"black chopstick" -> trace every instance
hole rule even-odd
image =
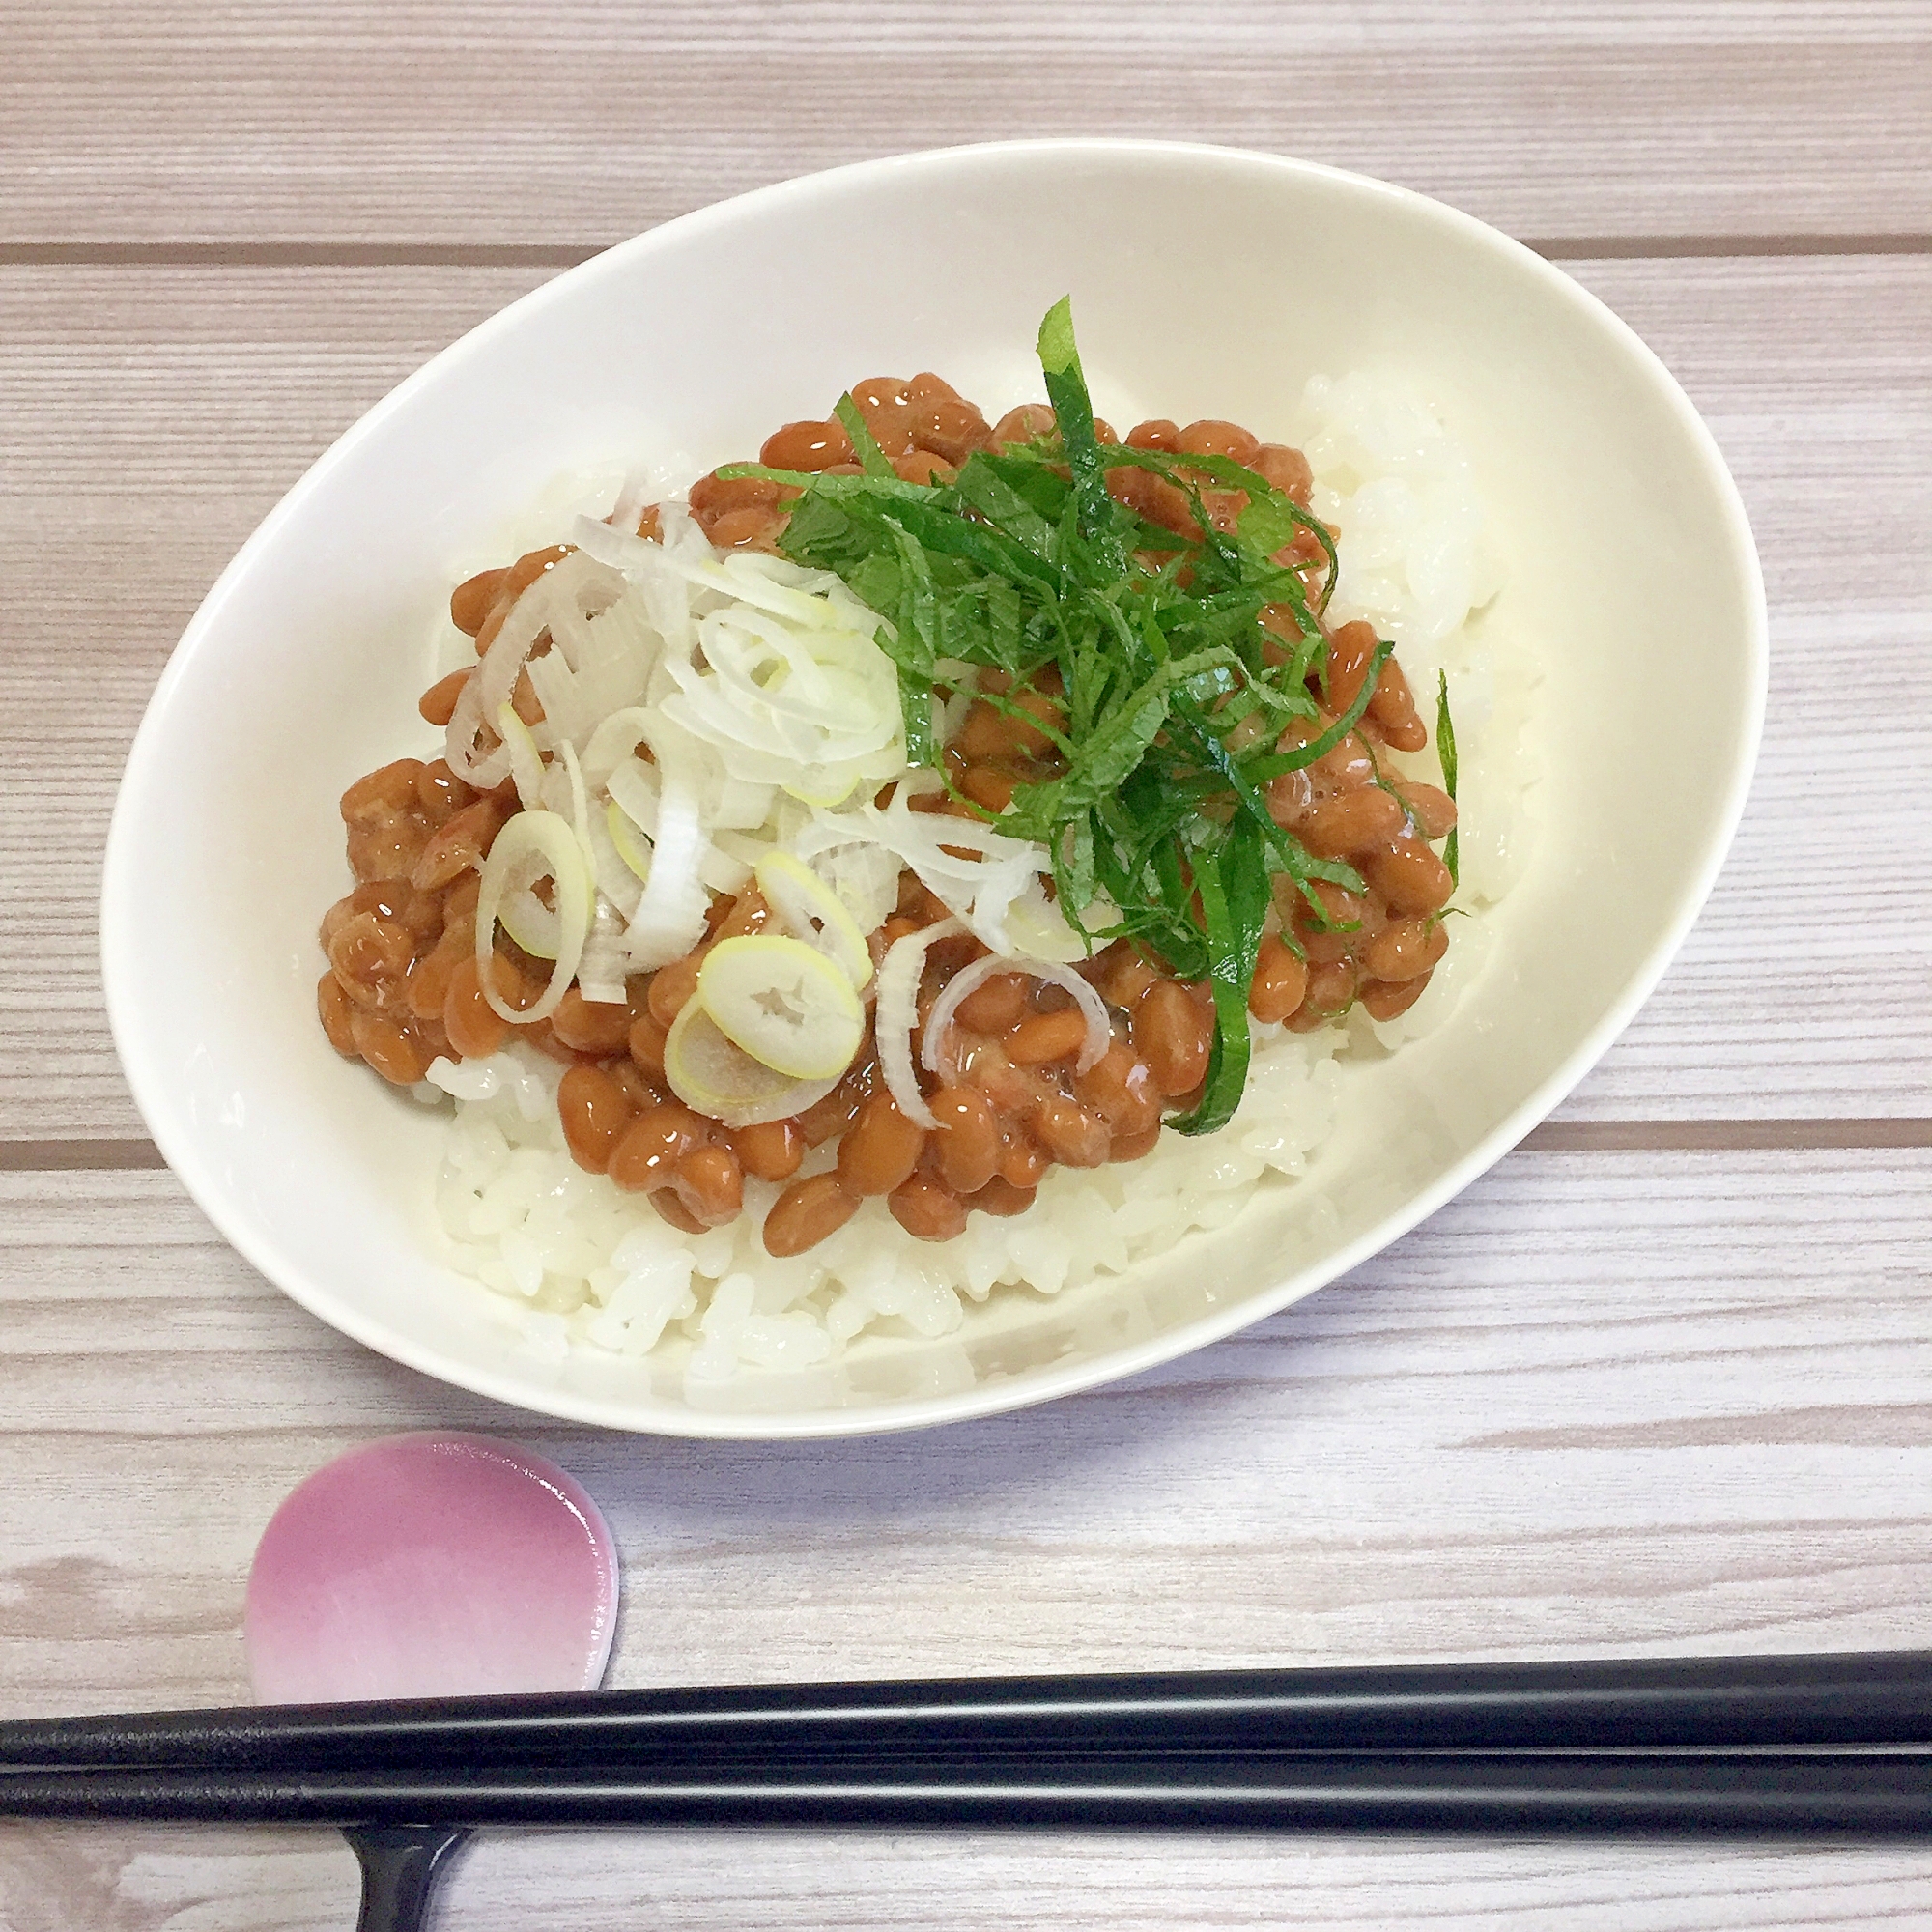
[[[1042,1753],[988,1756],[971,1769],[908,1761],[872,1772],[851,1765],[721,1776],[633,1776],[545,1771],[342,1773],[304,1779],[167,1768],[0,1773],[0,1815],[329,1825],[648,1826],[1298,1830],[1586,1833],[1914,1836],[1932,1834],[1932,1752],[1834,1753],[1470,1753],[1320,1755]]]
[[[140,1714],[0,1722],[0,1768],[169,1765],[299,1776],[337,1770],[454,1764],[648,1766],[778,1755],[869,1758],[883,1751],[1094,1750],[1349,1750],[1817,1747],[1861,1745],[1932,1746],[1932,1651],[1746,1658],[1703,1658],[739,1687]]]

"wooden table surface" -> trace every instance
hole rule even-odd
[[[617,1684],[967,1671],[1932,1645],[1932,5],[1568,0],[1210,0],[598,4],[598,0],[7,1],[0,5],[0,1713],[226,1701],[243,1696],[241,1592],[254,1539],[288,1488],[352,1442],[426,1424],[501,1430],[548,1449],[606,1504],[629,1569]],[[431,352],[561,266],[682,211],[786,175],[900,149],[1043,131],[1208,138],[1347,165],[1438,195],[1530,241],[1633,322],[1686,384],[1735,469],[1762,548],[1773,611],[1773,701],[1755,790],[1730,864],[1678,963],[1618,1046],[1548,1126],[1417,1233],[1311,1301],[1140,1380],[1009,1418],[908,1437],[773,1449],[623,1438],[553,1425],[438,1386],[345,1342],[284,1300],[218,1240],[146,1143],[106,1039],[94,949],[99,857],[117,771],[157,672],[197,600],[248,530],[328,440]],[[1681,1927],[1932,1925],[1932,1848],[1685,1847],[1326,1838],[691,1834],[492,1836],[453,1875],[443,1923],[469,1928],[1384,1926]],[[353,1860],[324,1833],[0,1827],[4,1932],[325,1932],[354,1919]]]

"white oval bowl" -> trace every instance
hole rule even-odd
[[[1078,141],[991,145],[867,163],[768,188],[668,223],[558,277],[478,327],[395,389],[315,464],[246,543],[197,611],[158,686],[129,755],[107,845],[102,958],[113,1035],[135,1097],[165,1158],[228,1240],[297,1301],[352,1337],[427,1374],[524,1407],[618,1429],[779,1438],[915,1427],[1001,1410],[1122,1377],[1208,1343],[1320,1288],[1413,1226],[1514,1146],[1588,1070],[1653,987],[1710,890],[1743,805],[1761,726],[1768,666],[1762,581],[1743,508],[1714,440],[1672,378],[1630,329],[1564,274],[1492,229],[1419,195],[1315,165],[1193,145]],[[1536,860],[1491,923],[1491,957],[1445,1025],[1384,1061],[1349,1067],[1337,1129],[1303,1178],[1154,1261],[1053,1298],[1004,1291],[944,1342],[865,1337],[831,1368],[688,1391],[674,1367],[580,1351],[552,1362],[523,1342],[508,1305],[441,1264],[431,1204],[440,1122],[331,1051],[315,1020],[318,916],[346,887],[337,795],[359,773],[434,742],[413,712],[451,582],[490,561],[559,477],[682,455],[697,469],[752,450],[779,421],[821,413],[844,386],[875,371],[936,368],[993,412],[1040,391],[1031,347],[1041,313],[1070,291],[1097,409],[1112,418],[1229,416],[1267,433],[1290,413],[1310,372],[1396,368],[1429,398],[1467,454],[1511,571],[1496,615],[1541,656]]]

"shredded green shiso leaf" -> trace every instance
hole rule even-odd
[[[1058,430],[1029,445],[970,455],[950,484],[915,485],[897,477],[848,394],[837,408],[863,473],[835,476],[735,464],[720,475],[764,477],[801,488],[780,545],[796,562],[836,572],[861,600],[892,620],[877,640],[897,665],[909,760],[943,769],[933,703],[949,664],[995,668],[1024,682],[1056,666],[1064,688],[1065,725],[1047,733],[1066,767],[1061,775],[1018,786],[1005,813],[981,813],[1003,831],[1048,846],[1063,913],[1095,944],[1133,939],[1179,977],[1210,983],[1217,1021],[1200,1104],[1169,1124],[1187,1134],[1218,1130],[1239,1103],[1249,1063],[1248,997],[1275,875],[1284,875],[1323,920],[1313,881],[1361,893],[1362,879],[1347,864],[1318,859],[1269,816],[1264,792],[1270,780],[1313,763],[1355,729],[1392,645],[1379,641],[1354,703],[1308,744],[1277,751],[1284,726],[1318,712],[1306,680],[1325,668],[1326,641],[1319,620],[1335,579],[1335,553],[1327,528],[1260,475],[1228,458],[1099,444],[1065,298],[1043,318],[1037,348]],[[1186,493],[1204,537],[1193,542],[1144,519],[1107,494],[1107,469],[1145,468]],[[1326,586],[1312,609],[1302,574],[1271,559],[1306,530],[1327,557]],[[1249,497],[1232,535],[1214,529],[1200,501],[1201,476]],[[1292,610],[1297,635],[1285,639],[1260,621],[1266,606]],[[1446,738],[1447,782],[1453,796],[1453,738]],[[1096,904],[1108,912],[1105,924],[1082,923]]]
[[[1445,790],[1452,803],[1456,800],[1458,764],[1456,743],[1449,704],[1446,671],[1438,671],[1435,744]],[[1452,826],[1445,840],[1442,856],[1454,885],[1460,885],[1458,830]]]

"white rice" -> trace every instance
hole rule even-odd
[[[833,1238],[790,1261],[766,1255],[759,1231],[778,1187],[748,1179],[745,1211],[732,1225],[691,1237],[670,1228],[644,1200],[579,1168],[565,1150],[554,1097],[561,1068],[530,1047],[513,1046],[485,1062],[437,1063],[418,1097],[457,1096],[436,1202],[454,1265],[507,1299],[532,1350],[555,1358],[580,1348],[638,1358],[658,1348],[684,1351],[689,1380],[717,1383],[744,1368],[797,1369],[828,1361],[864,1331],[934,1338],[949,1334],[996,1291],[1058,1294],[1170,1248],[1191,1230],[1225,1225],[1259,1188],[1290,1184],[1330,1131],[1342,1087],[1338,1060],[1381,1053],[1438,1025],[1481,965],[1488,939],[1482,915],[1520,874],[1527,841],[1522,797],[1536,776],[1522,743],[1536,668],[1499,649],[1478,617],[1502,582],[1465,456],[1425,406],[1397,385],[1360,374],[1311,380],[1292,434],[1316,470],[1315,511],[1340,529],[1341,573],[1330,616],[1367,618],[1393,639],[1433,734],[1437,673],[1447,672],[1461,761],[1461,908],[1448,955],[1414,1007],[1392,1022],[1375,1023],[1357,1009],[1345,1023],[1310,1036],[1256,1024],[1254,1066],[1236,1120],[1213,1137],[1164,1135],[1151,1154],[1130,1166],[1049,1171],[1032,1211],[1013,1220],[976,1214],[955,1242],[916,1241],[872,1199]],[[1434,781],[1434,749],[1397,762]],[[834,1150],[820,1148],[804,1171],[831,1166]]]

